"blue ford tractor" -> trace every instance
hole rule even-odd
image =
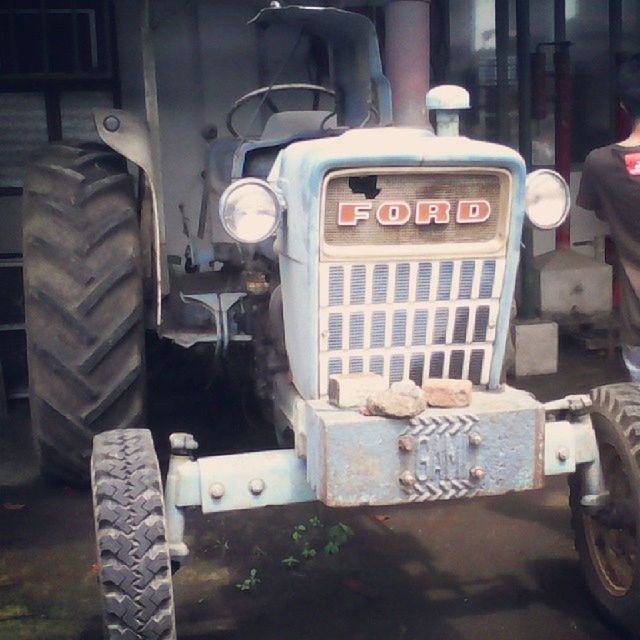
[[[453,86],[437,86],[425,96],[436,130],[394,126],[390,85],[383,74],[375,29],[366,16],[337,9],[273,5],[256,15],[255,24],[310,34],[330,49],[331,82],[278,84],[278,79],[238,99],[226,119],[231,138],[213,140],[204,176],[211,198],[203,199],[198,237],[188,258],[196,267],[176,278],[167,265],[157,97],[151,49],[143,50],[147,117],[116,109],[96,109],[95,122],[102,144],[55,144],[33,163],[24,192],[25,282],[32,415],[46,471],[63,478],[91,477],[106,638],[176,639],[171,573],[186,560],[185,513],[195,506],[208,513],[318,500],[333,507],[403,504],[476,497],[541,488],[547,475],[571,474],[571,503],[577,547],[587,583],[600,607],[629,629],[640,632],[639,508],[640,390],[629,383],[601,387],[588,396],[571,396],[545,405],[504,383],[503,368],[524,223],[552,229],[563,221],[569,206],[568,188],[560,176],[546,169],[528,174],[522,157],[510,148],[460,136],[457,111],[469,107],[468,92]],[[258,391],[270,404],[279,441],[290,448],[201,458],[193,435],[174,432],[167,478],[162,482],[150,432],[144,428],[144,326],[185,347],[206,342],[216,357],[241,346],[254,354]],[[274,110],[257,136],[240,133],[235,115],[248,102]],[[277,110],[277,98],[300,91],[312,94],[314,109]],[[134,199],[130,169],[137,168],[139,197]],[[442,380],[441,401],[428,400]]]

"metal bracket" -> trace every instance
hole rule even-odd
[[[200,502],[203,513],[207,513],[254,508],[271,505],[280,505],[313,501],[317,500],[316,493],[307,482],[305,461],[299,458],[293,450],[273,450],[267,451],[203,458],[198,460],[200,487]]]
[[[165,256],[165,234],[163,185],[161,177],[161,161],[159,115],[155,54],[151,21],[150,0],[143,0],[140,5],[140,29],[142,44],[143,71],[146,120],[129,111],[110,109],[95,109],[94,116],[98,133],[103,141],[126,158],[143,169],[147,175],[151,186],[153,205],[153,223],[156,277],[156,323],[159,328],[162,323],[162,297],[169,292],[169,279],[168,266]]]
[[[300,459],[293,450],[279,450],[210,457],[195,459],[197,444],[190,434],[172,434],[170,438],[172,449],[165,489],[165,499],[168,543],[172,560],[184,563],[189,552],[184,540],[185,520],[184,512],[188,507],[201,506],[203,513],[210,513],[313,501],[317,499],[315,492],[307,482],[305,461]]]
[[[165,490],[165,508],[167,527],[167,540],[172,560],[181,564],[185,562],[189,552],[188,548],[184,541],[185,518],[184,513],[184,505],[199,504],[198,464],[195,460],[198,444],[191,434],[183,433],[175,433],[170,436],[171,452]]]
[[[544,404],[545,413],[549,413],[566,410],[573,414],[581,414],[586,412],[592,407],[592,401],[589,395],[583,394],[578,395],[569,395],[564,398],[548,402]]]
[[[597,508],[605,502],[608,496],[602,473],[598,445],[591,421],[590,416],[585,414],[574,422],[564,421],[546,422],[545,427],[545,475],[557,475],[576,472],[583,473],[584,494],[581,501],[586,508]],[[558,409],[568,409],[569,407],[562,406]]]
[[[213,314],[216,327],[216,334],[208,336],[206,342],[216,342],[215,354],[218,356],[227,351],[230,341],[247,342],[252,340],[252,336],[244,334],[230,334],[228,311],[241,299],[248,294],[241,292],[190,294],[184,294],[181,291],[180,296],[183,302],[187,303],[192,301],[203,305]],[[173,335],[172,339],[183,346],[191,346],[201,340],[195,339],[190,340],[188,344],[181,342],[178,335]]]
[[[98,133],[103,142],[130,161],[140,167],[145,173],[151,187],[153,227],[153,243],[155,263],[156,291],[157,302],[156,307],[156,322],[159,327],[162,319],[161,304],[165,286],[168,282],[166,260],[164,260],[164,222],[162,184],[160,173],[160,160],[155,152],[150,127],[145,120],[133,112],[115,109],[98,108],[94,110],[94,119]]]

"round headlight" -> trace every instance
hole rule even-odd
[[[541,169],[533,172],[528,175],[526,180],[525,209],[530,222],[536,227],[542,229],[552,229],[562,225],[569,211],[570,205],[570,194],[568,185],[562,176],[556,172],[548,169]]]
[[[237,241],[245,243],[257,243],[263,241],[275,232],[279,224],[283,206],[281,200],[269,184],[262,180],[254,178],[244,178],[233,183],[223,192],[219,206],[219,212],[222,224],[226,232]]]

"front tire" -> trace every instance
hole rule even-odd
[[[615,622],[636,635],[640,635],[640,514],[640,386],[627,383],[597,387],[592,393],[592,419],[599,449],[605,484],[610,495],[606,505],[595,513],[589,513],[579,504],[584,490],[581,475],[578,471],[570,480],[570,501],[575,541],[586,583],[600,609]]]
[[[91,463],[93,504],[105,635],[106,640],[121,640],[128,638],[142,640],[176,640],[171,564],[166,535],[166,525],[161,477],[150,431],[142,429],[124,429],[96,435]]]
[[[144,343],[142,277],[137,214],[129,176],[122,158],[106,147],[94,144],[75,145],[55,144],[45,149],[31,167],[24,187],[24,285],[31,414],[44,472],[63,481],[87,482],[89,474],[89,461],[93,436],[105,430],[137,426],[144,420]]]

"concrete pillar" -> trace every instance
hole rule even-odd
[[[385,7],[385,71],[392,89],[394,124],[401,126],[413,126],[423,128],[429,127],[425,104],[426,96],[429,86],[430,28],[430,0],[394,0]]]

